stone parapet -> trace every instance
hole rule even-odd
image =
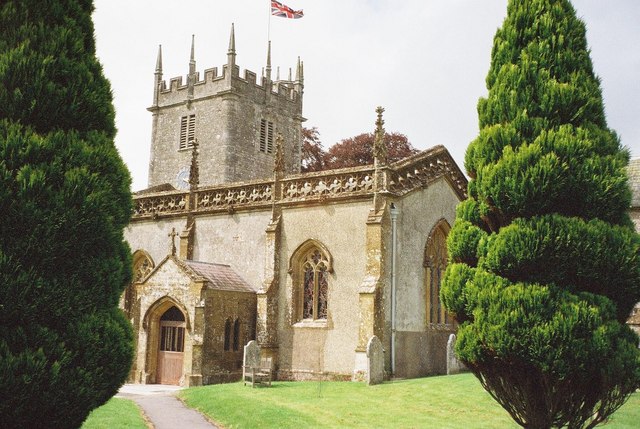
[[[268,93],[273,97],[292,103],[292,109],[298,109],[297,104],[301,95],[295,88],[294,82],[284,81],[268,81],[263,77],[259,83],[255,72],[244,70],[244,76],[240,77],[239,67],[235,66],[231,77],[232,87],[237,91],[253,96]],[[217,67],[205,69],[203,79],[198,71],[194,75],[194,98],[198,99],[222,93],[229,90],[227,75],[229,71],[227,65],[224,65],[220,74]],[[170,78],[168,83],[164,80],[159,81],[159,95],[157,103],[160,107],[183,103],[189,88],[189,75],[184,80],[182,76]],[[152,105],[149,109],[156,107]]]
[[[455,191],[462,201],[467,198],[467,180],[449,153],[443,146],[439,145],[393,164],[390,173],[389,190],[392,194],[401,195],[426,185],[444,176],[452,185]]]
[[[371,165],[359,167],[291,175],[283,177],[279,191],[275,193],[275,180],[265,180],[234,183],[205,187],[191,194],[196,200],[194,207],[196,213],[215,212],[231,212],[275,205],[294,205],[312,203],[320,203],[358,198],[373,198],[375,168]],[[390,165],[388,170],[390,179],[386,192],[390,195],[399,196],[424,187],[436,180],[443,178],[450,182],[461,200],[467,197],[467,180],[443,145],[435,147]],[[134,205],[133,220],[186,215],[189,211],[189,192],[170,191],[168,192],[146,193],[134,196]]]

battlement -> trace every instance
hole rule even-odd
[[[281,80],[271,78],[271,46],[270,41],[268,46],[266,66],[259,79],[255,72],[246,69],[242,75],[240,69],[236,64],[235,37],[232,25],[229,47],[227,54],[227,63],[223,65],[221,71],[217,67],[205,69],[203,75],[196,71],[194,39],[192,41],[191,56],[187,75],[170,78],[168,82],[162,79],[162,53],[160,47],[155,72],[155,83],[152,109],[188,101],[192,101],[229,93],[233,93],[253,98],[269,96],[273,103],[289,102],[301,111],[303,88],[303,64],[298,60],[295,79]]]
[[[256,72],[245,70],[241,78],[237,65],[229,80],[227,76],[229,67],[225,64],[222,68],[222,74],[219,74],[218,67],[211,68],[204,70],[204,78],[201,79],[201,75],[198,71],[193,75],[194,99],[211,96],[230,91],[245,93],[266,93],[269,87],[271,96],[294,103],[298,102],[302,95],[296,87],[301,85],[293,81],[284,80],[276,81],[270,81],[263,75],[258,83]],[[165,105],[183,101],[187,98],[189,91],[189,75],[170,78],[168,85],[166,80],[159,81],[158,105]]]

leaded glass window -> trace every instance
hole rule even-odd
[[[328,263],[318,248],[314,248],[306,254],[302,264],[302,278],[303,282],[302,289],[302,319],[309,319],[314,320],[327,318],[328,286]]]
[[[231,320],[227,319],[225,323],[224,338],[224,342],[223,347],[225,351],[229,351],[230,347],[231,333]]]
[[[240,323],[239,319],[236,319],[234,323],[233,334],[233,348],[234,352],[239,350],[240,336]]]
[[[447,264],[447,258],[446,239],[450,228],[446,221],[442,219],[432,231],[427,241],[425,252],[425,277],[427,293],[427,322],[437,324],[450,323],[448,315],[441,303],[440,296],[441,283]]]

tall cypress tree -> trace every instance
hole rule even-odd
[[[447,241],[451,262],[444,278],[442,301],[460,323],[456,352],[489,392],[521,426],[530,428],[569,427],[592,427],[608,418],[640,384],[640,359],[637,336],[624,324],[633,306],[640,298],[640,241],[626,213],[631,201],[625,170],[629,154],[621,148],[618,136],[607,127],[598,77],[594,75],[585,36],[585,27],[568,0],[509,0],[507,17],[495,36],[491,64],[487,78],[488,96],[478,103],[480,133],[466,151],[465,166],[470,177],[469,199],[459,205],[455,224]]]
[[[128,373],[133,354],[133,343],[130,325],[118,307],[119,296],[131,277],[129,249],[123,239],[123,232],[131,213],[130,177],[114,146],[115,124],[110,86],[95,55],[94,31],[91,16],[93,5],[91,0],[15,0],[0,3],[0,283],[0,414],[3,427],[40,428],[79,427],[90,411],[114,395]]]

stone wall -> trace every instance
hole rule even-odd
[[[631,219],[635,226],[635,230],[640,233],[640,207],[632,207],[629,211],[629,215]]]
[[[282,236],[279,302],[278,334],[279,342],[279,378],[298,379],[320,378],[339,379],[351,379],[358,337],[359,321],[359,287],[365,275],[366,256],[365,251],[365,226],[371,203],[370,201],[290,208],[282,211]],[[293,280],[289,268],[290,258],[298,247],[310,238],[315,239],[326,247],[333,260],[333,270],[329,279],[328,320],[307,323],[296,321],[292,312]]]
[[[399,210],[397,222],[396,325],[397,332],[396,343],[396,377],[413,377],[446,373],[446,346],[449,334],[455,333],[453,325],[428,325],[426,315],[426,293],[424,259],[426,241],[433,227],[443,218],[452,226],[455,218],[455,208],[460,199],[445,179],[440,179],[428,187],[414,191],[395,203]],[[384,292],[386,330],[383,345],[389,352],[385,356],[390,371],[391,331],[391,292],[390,287]],[[389,235],[387,248],[392,249]],[[387,267],[391,262],[391,257],[387,257]]]
[[[396,370],[394,376],[401,378],[410,378],[423,377],[429,375],[439,375],[446,374],[447,369],[446,364],[446,360],[447,342],[450,334],[455,332],[452,326],[445,326],[427,329],[420,331],[398,331],[396,337]]]
[[[178,233],[184,228],[186,221],[186,216],[153,220],[152,219],[130,223],[124,231],[124,236],[130,247],[132,252],[139,250],[143,250],[149,254],[155,265],[159,264],[165,257],[171,253],[171,240],[169,235],[174,227]],[[177,236],[175,239],[176,247],[179,245]]]
[[[209,384],[236,381],[240,379],[242,375],[243,346],[255,338],[256,295],[250,293],[214,290],[208,289],[206,295],[204,313],[205,327],[204,331],[202,361],[202,370],[203,384]],[[224,350],[225,324],[228,318],[233,324],[236,319],[240,321],[240,332],[237,350],[233,349],[233,339],[228,350]]]
[[[252,212],[222,213],[199,216],[196,221],[194,255],[193,260],[218,263],[230,265],[246,281],[257,289],[262,284],[265,265],[265,244],[266,236],[265,231],[270,222],[271,210],[257,210]]]

